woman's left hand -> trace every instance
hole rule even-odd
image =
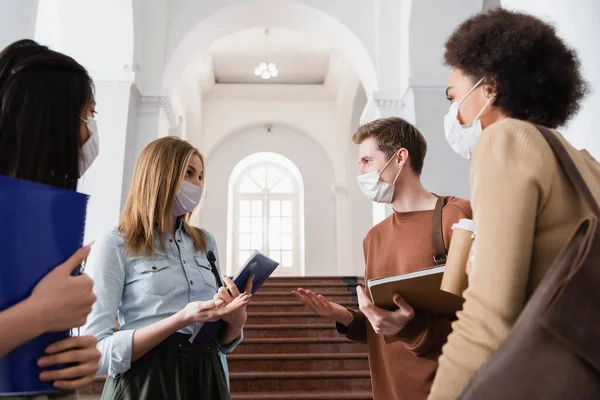
[[[228,277],[223,277],[223,281],[225,286],[220,288],[214,298],[216,300],[221,300],[225,303],[220,307],[225,307],[241,294],[233,281]],[[247,319],[247,315],[246,304],[237,310],[230,313],[224,316],[223,320],[230,325],[236,327],[242,327],[245,323]],[[251,276],[246,286],[244,293],[251,295],[254,276]]]
[[[47,367],[59,364],[66,364],[64,369],[45,371],[40,374],[40,381],[54,381],[54,387],[67,390],[80,388],[91,384],[95,379],[99,366],[98,364],[101,356],[100,352],[96,349],[97,339],[93,336],[74,336],[52,344],[46,350],[47,355],[38,359],[38,366],[42,367]]]

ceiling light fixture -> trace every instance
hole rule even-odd
[[[269,30],[265,28],[265,61],[260,63],[254,70],[254,74],[261,77],[263,79],[268,80],[277,77],[279,74],[276,64],[272,62],[269,62],[268,51],[268,38]]]

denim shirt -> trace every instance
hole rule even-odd
[[[163,249],[156,234],[155,257],[140,257],[128,255],[124,249],[124,241],[120,232],[116,229],[105,234],[95,242],[85,265],[85,272],[94,280],[94,290],[97,300],[80,334],[96,336],[98,342],[97,348],[101,353],[100,367],[98,374],[106,374],[117,378],[130,369],[132,358],[132,339],[134,331],[162,320],[175,314],[191,302],[212,300],[217,291],[218,287],[205,253],[194,249],[193,242],[180,221],[174,238],[169,232],[166,237],[166,253]],[[216,343],[224,370],[228,377],[228,370],[225,355],[229,353],[241,342],[243,335],[226,346]],[[208,248],[217,258],[216,265],[220,272],[216,242],[212,234],[204,231],[207,238]],[[182,328],[179,332],[191,335],[201,322]],[[117,311],[120,329],[115,331]]]

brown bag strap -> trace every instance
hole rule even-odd
[[[446,264],[447,255],[445,247],[443,238],[442,221],[442,209],[445,205],[447,200],[444,196],[439,196],[434,209],[433,220],[433,242],[434,254],[433,259],[436,265],[440,266]]]
[[[536,126],[550,146],[558,162],[570,181],[579,193],[583,197],[590,208],[595,215],[600,218],[600,208],[589,188],[564,146],[556,135],[548,128],[537,125]]]

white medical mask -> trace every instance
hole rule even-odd
[[[95,119],[90,116],[87,120],[81,119],[86,122],[90,137],[88,139],[81,148],[81,152],[79,160],[79,177],[83,176],[83,175],[88,169],[94,161],[98,155],[99,151],[99,144],[98,131],[97,124]]]
[[[178,217],[189,213],[198,205],[201,199],[203,190],[201,186],[196,185],[184,180],[180,186],[174,200],[172,208],[172,216]]]
[[[357,176],[357,181],[362,192],[372,201],[379,203],[390,204],[392,203],[395,185],[403,166],[399,170],[392,184],[386,183],[380,180],[380,175],[395,157],[396,157],[397,153],[395,153],[380,171],[374,171]]]
[[[452,149],[458,154],[466,159],[470,160],[475,145],[482,132],[481,120],[479,119],[484,111],[494,98],[495,94],[489,99],[472,122],[466,125],[462,125],[458,119],[458,109],[461,103],[485,80],[483,78],[477,82],[465,96],[458,102],[453,103],[450,107],[448,114],[444,117],[444,128],[447,141]]]

